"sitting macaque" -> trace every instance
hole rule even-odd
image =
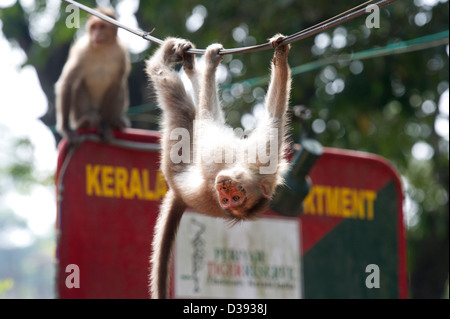
[[[76,41],[70,50],[68,59],[64,67],[61,75],[55,86],[57,118],[57,130],[71,143],[78,142],[77,130],[83,128],[97,128],[103,140],[108,141],[113,138],[112,129],[122,129],[129,126],[129,121],[125,114],[129,105],[129,96],[127,80],[130,70],[129,52],[117,37],[117,27],[94,16],[89,16],[86,25],[86,34]],[[108,8],[97,8],[97,11],[115,19],[115,10]]]
[[[162,110],[161,169],[170,188],[162,203],[155,228],[151,261],[151,293],[153,298],[168,298],[168,278],[171,252],[177,229],[183,213],[187,207],[206,215],[227,219],[233,222],[251,219],[269,208],[269,202],[278,184],[283,183],[282,175],[287,167],[285,150],[288,149],[286,119],[291,81],[287,58],[290,47],[279,43],[286,37],[277,34],[270,41],[275,50],[272,65],[270,83],[265,101],[266,114],[257,127],[246,139],[225,125],[215,81],[215,73],[222,57],[219,52],[223,47],[219,44],[212,44],[205,50],[205,69],[199,73],[195,66],[195,57],[186,50],[195,47],[190,42],[176,38],[168,38],[147,62],[146,71],[154,87],[159,106]],[[176,63],[181,63],[193,86],[193,99],[188,95],[178,74],[173,68]]]

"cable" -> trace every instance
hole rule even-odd
[[[143,38],[150,41],[157,43],[161,45],[163,41],[157,38],[150,35],[150,32],[146,32],[133,29],[128,27],[114,19],[108,16],[88,7],[75,1],[69,0],[62,0],[79,8],[84,11],[98,17],[99,18],[117,26]]]
[[[341,54],[292,67],[291,68],[291,74],[292,76],[312,71],[331,64],[340,63],[348,63],[357,60],[362,60],[397,54],[407,53],[431,48],[447,44],[449,43],[449,29],[435,34],[424,36],[409,40],[402,41],[395,43],[389,44],[385,46],[347,54]],[[261,85],[267,83],[269,79],[268,75],[249,79],[242,82],[252,86]]]
[[[373,5],[379,8],[384,7],[398,0],[370,0],[322,22],[308,28],[286,37],[280,44],[289,44],[301,40],[319,33],[362,15],[366,12],[367,5]],[[150,41],[154,42],[161,45],[164,41],[150,35],[150,33],[133,29],[126,26],[116,20],[105,15],[75,1],[71,0],[62,0],[77,7],[97,17]],[[244,47],[219,50],[220,55],[250,52],[255,52],[265,50],[272,49],[271,43],[270,42],[262,44]],[[189,49],[187,52],[194,54],[202,55],[206,53],[204,49]]]
[[[375,48],[348,54],[342,54],[335,56],[318,60],[300,65],[291,67],[291,75],[293,76],[312,71],[331,64],[340,63],[348,63],[357,60],[362,60],[397,54],[407,53],[432,48],[439,46],[444,45],[449,43],[449,29],[438,33],[420,37],[413,39],[390,44],[383,47]],[[134,106],[129,109],[127,113],[130,116],[134,116],[142,114],[143,112],[152,111],[157,108],[156,104],[147,103],[140,105]],[[266,75],[264,76],[251,78],[240,82],[252,87],[266,84],[270,77]],[[222,88],[228,88],[232,86],[228,85]]]

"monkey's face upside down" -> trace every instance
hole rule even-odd
[[[216,188],[218,192],[220,206],[224,209],[230,209],[234,212],[236,208],[240,207],[246,200],[246,192],[242,185],[235,183],[230,179],[223,179],[216,184]]]
[[[268,207],[271,194],[267,181],[263,179],[259,184],[254,182],[250,176],[246,176],[249,171],[238,169],[222,170],[216,177],[215,184],[219,205],[223,209],[229,213],[231,218],[239,220],[240,219],[250,219],[256,215],[260,211],[264,211]]]

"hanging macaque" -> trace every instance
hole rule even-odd
[[[254,131],[246,138],[236,135],[231,128],[226,126],[219,100],[215,79],[215,73],[222,57],[219,52],[223,47],[219,44],[210,45],[205,51],[205,69],[201,73],[196,69],[194,55],[187,51],[194,46],[190,42],[176,38],[168,38],[147,62],[146,71],[155,90],[159,106],[162,110],[161,169],[170,188],[163,201],[156,224],[152,248],[150,284],[152,298],[168,298],[168,279],[171,251],[181,217],[188,206],[197,212],[211,216],[227,219],[233,222],[252,219],[269,208],[269,202],[277,185],[283,182],[282,175],[287,167],[285,151],[288,147],[286,117],[290,92],[291,80],[287,58],[290,47],[280,43],[285,37],[277,34],[270,41],[275,51],[271,67],[271,78],[265,102],[266,113]],[[188,95],[178,74],[173,68],[176,63],[182,63],[184,70],[192,82],[194,94],[193,99]]]

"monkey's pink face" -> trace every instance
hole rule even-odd
[[[223,180],[218,180],[216,185],[216,189],[218,193],[219,201],[220,206],[224,209],[233,211],[237,208],[242,206],[246,200],[246,192],[242,185],[235,183],[230,179],[221,179]]]
[[[103,21],[99,19],[93,20],[89,26],[89,32],[91,44],[94,47],[96,47],[112,43],[115,38],[115,28]]]
[[[233,217],[237,219],[249,219],[263,207],[266,202],[267,205],[270,195],[265,180],[258,182],[254,181],[251,176],[245,170],[233,169],[231,170],[223,171],[217,175],[215,183],[216,190],[220,207],[228,212]]]

